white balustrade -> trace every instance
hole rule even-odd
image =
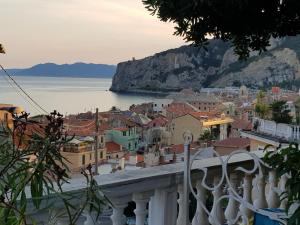
[[[176,224],[177,214],[177,189],[174,187],[170,188],[164,189],[156,189],[154,193],[154,196],[151,197],[149,205],[149,216],[148,221],[149,225],[174,225]]]
[[[197,206],[196,211],[194,217],[192,221],[192,225],[209,225],[208,217],[203,207],[201,206],[204,205],[205,207],[206,201],[206,196],[207,192],[205,188],[202,185],[200,180],[199,179],[196,183],[197,197]]]
[[[214,225],[216,225],[223,224],[225,220],[224,217],[224,213],[222,208],[221,203],[219,200],[223,194],[222,191],[222,187],[223,186],[219,185],[220,181],[220,176],[216,175],[217,176],[214,176],[213,184],[216,188],[213,192],[212,190],[213,198],[213,206],[211,212],[209,216],[209,222]]]
[[[225,157],[210,158],[202,160],[196,160],[191,165],[191,173],[196,172],[190,177],[191,181],[190,186],[192,194],[196,197],[197,203],[195,213],[192,220],[191,225],[221,225],[225,223],[232,225],[237,223],[237,219],[243,224],[247,224],[249,219],[253,216],[253,212],[261,213],[276,219],[277,217],[279,222],[281,217],[276,214],[267,213],[262,209],[270,207],[277,208],[279,204],[279,195],[286,191],[285,185],[287,180],[287,175],[282,176],[279,183],[274,171],[270,171],[267,167],[261,167],[256,164],[260,163],[258,159],[262,158],[264,152],[250,153],[244,152],[240,155]],[[107,175],[100,175],[98,180],[100,187],[112,203],[112,212],[111,219],[113,225],[126,225],[126,219],[123,211],[133,199],[136,205],[135,212],[136,225],[144,225],[148,218],[148,225],[190,225],[185,223],[185,218],[183,206],[184,197],[183,178],[183,163],[173,164]],[[99,220],[95,221],[95,214],[85,211],[81,219],[75,224],[82,225],[92,225],[101,224]],[[43,214],[44,220],[34,212],[31,217],[37,218],[38,224],[45,225],[50,217],[47,213]],[[56,225],[60,224],[63,225],[68,224],[66,216],[58,215],[56,219]],[[213,200],[212,205],[207,204],[207,200],[208,196],[212,196]],[[265,182],[264,172],[268,173],[268,183]],[[286,201],[282,201],[280,207],[285,209]],[[228,189],[228,194],[223,191],[225,185]],[[56,213],[61,214],[63,210],[57,210]],[[201,170],[200,174],[195,173]],[[239,187],[242,183],[242,189]]]
[[[147,208],[146,210],[147,204],[150,200],[150,196],[148,194],[142,193],[134,193],[133,196],[133,200],[136,204],[136,208],[134,211],[134,212],[136,216],[136,225],[144,225],[145,223],[147,212]]]
[[[264,175],[261,173],[260,173],[256,175],[255,182],[255,186],[254,184],[256,191],[256,199],[254,201],[254,207],[260,209],[265,208],[269,207],[268,206],[266,199],[265,190],[265,186],[266,184]]]
[[[278,184],[276,174],[277,173],[273,170],[272,169],[269,173],[269,185],[268,198],[267,200],[269,209],[270,208],[275,208],[279,207],[280,203],[280,200],[278,194],[278,190],[277,186]]]
[[[287,195],[283,194],[286,192],[286,184],[288,177],[286,174],[284,175],[282,175],[280,181],[280,188],[279,186],[280,192],[281,198],[282,198],[280,206],[281,209],[286,209],[287,205],[287,199],[284,197]]]
[[[183,185],[181,184],[179,185],[178,186],[178,193],[179,197],[177,201],[178,203],[178,215],[176,224],[179,225],[185,225],[184,217],[183,213],[184,211],[183,207],[183,203],[184,199],[183,198],[184,194]]]
[[[227,224],[230,225],[236,224],[237,219],[238,211],[239,206],[237,201],[233,198],[234,196],[234,191],[237,191],[238,182],[238,178],[236,174],[234,173],[230,175],[230,185],[228,190],[229,200],[227,207],[225,211],[225,217],[227,221]]]
[[[125,218],[124,212],[125,206],[126,208],[128,204],[114,204],[113,207],[113,213],[111,217],[111,218],[113,225],[125,225],[126,221],[126,216]]]
[[[248,224],[249,220],[253,214],[253,212],[247,207],[246,203],[252,204],[252,176],[251,174],[247,174],[244,176],[243,183],[243,202],[241,202],[241,204],[239,208],[242,216],[243,224]]]

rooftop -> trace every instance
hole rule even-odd
[[[250,146],[250,140],[247,138],[228,138],[223,140],[214,142],[213,145],[216,147],[234,147],[243,149],[249,146]]]

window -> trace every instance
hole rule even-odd
[[[123,131],[123,136],[126,136],[126,131]]]
[[[118,154],[116,154],[116,158],[119,158]]]
[[[82,155],[82,165],[85,165],[85,155]]]
[[[153,123],[153,127],[156,127],[156,123]]]
[[[128,150],[132,149],[131,148],[131,143],[128,143]]]
[[[103,152],[101,150],[100,155],[100,159],[104,158],[103,157]]]
[[[90,160],[92,160],[92,153],[90,153]]]
[[[104,141],[104,139],[102,135],[101,137],[101,143],[105,142]]]
[[[137,146],[137,142],[135,142],[135,149]]]
[[[156,107],[157,105],[158,104],[153,105]]]

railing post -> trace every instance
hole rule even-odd
[[[268,207],[266,199],[265,190],[265,186],[266,184],[264,174],[260,172],[261,173],[257,174],[255,179],[256,197],[255,195],[256,199],[254,201],[254,207],[259,209],[266,208]]]
[[[282,193],[286,192],[286,183],[288,178],[286,174],[285,174],[281,176],[280,183],[280,194],[282,194],[284,195],[280,197],[282,198],[286,196],[287,195]],[[282,200],[281,201],[280,208],[282,209],[286,209],[287,203],[287,198],[286,198]]]
[[[200,180],[199,179],[196,183],[197,195],[197,206],[195,215],[192,221],[192,225],[209,225],[208,218],[208,216],[202,207],[201,204],[202,202],[204,206],[206,202],[206,190],[202,185]]]
[[[272,169],[269,173],[269,189],[267,203],[268,201],[268,207],[271,208],[277,208],[280,204],[279,195],[278,197],[277,189],[278,191],[277,185],[277,181],[276,172],[273,170]]]
[[[162,189],[156,189],[154,193],[154,196],[151,197],[149,204],[149,216],[148,221],[149,225],[174,225],[176,224],[177,214],[177,189],[174,187],[170,188]]]
[[[184,143],[184,174],[183,193],[183,218],[183,224],[181,225],[188,225],[190,224],[189,219],[189,192],[190,194],[189,185],[189,179],[188,175],[190,172],[190,145],[193,140],[193,136],[191,132],[189,131],[185,131],[183,135]]]
[[[243,201],[248,203],[251,204],[252,204],[252,196],[251,198],[252,192],[252,176],[249,174],[245,174],[244,180],[243,183]],[[242,203],[239,208],[241,212],[242,216],[243,224],[248,224],[248,221],[249,219],[252,215],[253,214],[251,210],[245,206],[244,207],[243,203]]]
[[[224,215],[221,203],[219,200],[222,195],[222,186],[219,186],[212,192],[213,196],[213,205],[209,218],[209,222],[213,225],[219,225],[224,223]],[[215,188],[219,183],[220,181],[220,178],[217,174],[216,176],[215,174],[213,182]]]
[[[125,225],[126,221],[126,218],[124,214],[124,210],[127,206],[129,204],[114,204],[113,207],[113,213],[111,217],[111,218],[113,225]]]
[[[230,187],[228,191],[229,197],[229,201],[225,211],[225,215],[227,222],[228,225],[233,225],[237,222],[235,220],[237,216],[238,212],[238,202],[233,198],[234,194],[234,193],[232,192],[237,190],[238,181],[238,177],[237,174],[233,173],[231,174],[230,175],[230,179],[231,189]]]
[[[136,204],[136,208],[134,211],[134,212],[136,216],[136,225],[144,225],[145,223],[147,212],[147,208],[146,210],[147,204],[150,200],[150,196],[148,194],[142,193],[134,193],[133,196],[133,200]]]
[[[184,212],[183,208],[184,204],[183,203],[184,201],[183,192],[184,194],[183,190],[183,186],[184,185],[180,184],[178,186],[178,193],[179,197],[177,201],[178,203],[178,215],[176,225],[181,225],[185,223]]]

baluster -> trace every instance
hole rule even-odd
[[[268,207],[271,208],[278,208],[280,204],[279,195],[278,197],[277,189],[278,191],[277,185],[277,181],[276,172],[273,170],[272,169],[269,173],[269,190],[267,202],[268,202]]]
[[[178,186],[178,193],[179,197],[177,201],[178,203],[178,215],[176,224],[179,225],[183,225],[185,224],[183,212],[184,212],[183,209],[183,203],[184,199],[183,194],[184,196],[183,185],[181,184],[179,185]]]
[[[252,196],[251,198],[252,192],[252,177],[250,174],[246,174],[243,181],[243,201],[248,203],[251,204],[252,204]],[[248,220],[252,215],[253,214],[251,210],[248,208],[242,203],[239,208],[241,212],[243,221],[243,224],[248,224]]]
[[[98,225],[97,220],[96,222],[96,218],[93,214],[93,212],[88,211],[90,210],[85,210],[83,214],[83,215],[85,218],[84,225]]]
[[[192,221],[192,225],[209,225],[208,218],[208,216],[202,207],[200,203],[202,202],[205,206],[206,200],[206,189],[202,186],[201,181],[198,180],[196,184],[197,194],[197,206],[195,215]]]
[[[254,207],[259,209],[268,207],[265,194],[265,186],[266,184],[264,175],[261,173],[259,174],[257,174],[255,180],[256,198],[254,201]]]
[[[172,225],[176,224],[177,214],[177,190],[176,186],[171,188],[161,189],[157,189],[154,191],[154,195],[151,199],[149,203],[149,207],[148,220],[149,225]]]
[[[218,202],[219,199],[222,195],[222,185],[212,191],[213,197],[213,205],[209,218],[209,222],[214,225],[216,225],[223,224],[225,220],[224,217],[224,215],[220,201]],[[217,186],[220,181],[220,177],[219,176],[215,176],[214,179],[213,184],[214,182],[214,186]]]
[[[232,188],[233,189],[229,188],[228,193],[230,197],[229,200],[228,204],[225,211],[225,217],[227,221],[228,225],[232,225],[235,224],[235,220],[237,216],[238,212],[238,202],[231,196],[235,196],[234,195],[233,191],[236,190],[235,191],[237,190],[238,180],[238,176],[235,174],[231,174],[230,177],[230,183]]]
[[[146,206],[147,208],[147,204],[150,200],[150,196],[146,195],[148,194],[140,193],[135,193],[133,196],[133,200],[136,204],[136,208],[134,211],[134,212],[136,216],[136,225],[144,225],[146,219],[147,211]]]
[[[280,183],[280,195],[285,192],[286,192],[286,183],[288,178],[286,174],[285,174],[281,176]],[[282,209],[286,209],[287,205],[287,200],[286,198],[282,200],[281,201],[280,208]],[[285,197],[285,194],[284,194],[280,197],[283,198]]]
[[[113,206],[113,213],[111,217],[111,218],[113,225],[125,225],[126,221],[126,216],[125,218],[124,212],[125,206],[126,208],[128,204],[118,204],[114,203]]]

